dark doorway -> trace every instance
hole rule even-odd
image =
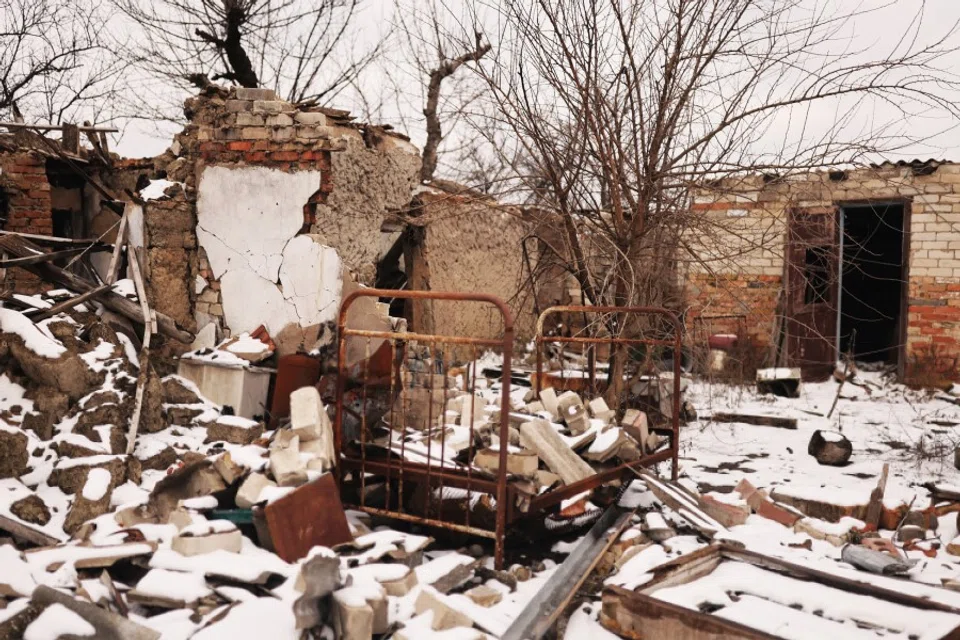
[[[897,363],[900,351],[902,303],[905,283],[904,246],[905,207],[903,203],[884,203],[841,207],[839,226],[843,231],[842,266],[840,284],[840,320],[839,345],[842,353],[852,353],[855,359],[864,362]]]

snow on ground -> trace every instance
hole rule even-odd
[[[873,372],[860,374],[869,390],[846,383],[831,419],[826,418],[838,389],[837,382],[804,383],[799,399],[760,395],[754,389],[693,381],[685,398],[695,406],[699,419],[681,428],[681,482],[732,504],[740,500],[732,488],[744,478],[757,487],[838,504],[865,504],[875,486],[884,463],[891,465],[884,501],[888,507],[914,502],[918,510],[930,506],[929,493],[921,484],[960,485],[960,473],[953,465],[953,451],[960,442],[960,409],[944,394],[910,390]],[[729,562],[711,574],[686,585],[658,591],[657,597],[695,610],[707,603],[724,606],[716,614],[784,638],[839,637],[890,637],[937,638],[960,622],[956,615],[909,616],[874,599],[798,582],[752,566]],[[946,546],[958,533],[955,513],[940,517],[936,531],[927,531],[929,557],[920,551],[904,552],[912,567],[905,579],[869,574],[841,561],[841,548],[757,515],[717,535],[715,540],[741,543],[748,549],[846,578],[960,608],[960,593],[940,588],[945,580],[960,580],[960,558],[947,553]],[[703,547],[705,542],[692,535],[680,535],[637,552],[607,579],[605,583],[636,589],[650,580],[654,568]],[[811,436],[816,429],[839,431],[853,443],[853,454],[847,467],[821,466],[806,450]],[[709,418],[713,412],[731,412],[796,418],[797,430],[736,423],[712,423]],[[567,624],[566,639],[603,635],[596,622],[599,600],[578,608]],[[677,526],[683,522],[637,481],[620,501],[624,506],[663,510],[665,519]],[[847,517],[839,523],[811,522],[827,534],[842,535],[861,522]],[[887,629],[860,629],[851,621],[865,618],[880,622]],[[621,537],[622,542],[634,538],[644,518],[636,516],[636,524]],[[894,532],[881,530],[880,537],[892,538]],[[822,618],[800,612],[823,611]],[[661,465],[660,474],[669,474],[669,465]]]
[[[953,465],[953,450],[960,442],[960,407],[926,392],[909,390],[901,385],[884,381],[877,373],[860,373],[861,378],[880,386],[869,394],[862,388],[847,383],[831,419],[820,416],[828,414],[838,388],[837,382],[803,383],[799,399],[760,395],[748,388],[692,382],[686,397],[695,407],[701,419],[681,429],[681,470],[702,487],[734,487],[742,477],[761,488],[782,488],[793,494],[831,495],[836,501],[852,497],[862,504],[875,486],[884,463],[891,464],[885,499],[887,506],[910,502],[917,495],[917,506],[926,506],[928,492],[918,485],[928,481],[960,484],[960,473]],[[841,431],[853,444],[853,454],[847,467],[821,466],[806,450],[811,436],[816,429]],[[710,423],[709,414],[724,411],[765,414],[797,419],[798,430],[732,423]]]

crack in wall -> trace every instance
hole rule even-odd
[[[220,281],[222,302],[226,324],[234,332],[249,331],[264,323],[272,334],[291,324],[306,327],[332,320],[339,306],[343,266],[336,251],[319,243],[317,236],[301,235],[304,205],[316,191],[322,175],[318,172],[286,172],[260,167],[210,167],[204,171],[199,184],[197,238],[207,255],[213,277]]]

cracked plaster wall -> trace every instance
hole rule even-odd
[[[282,171],[265,167],[237,167],[207,166],[199,179],[197,210],[197,238],[206,255],[212,277],[219,281],[225,323],[232,333],[251,331],[263,323],[272,335],[277,336],[291,325],[302,328],[313,327],[334,320],[339,306],[343,265],[335,249],[322,245],[317,235],[298,235],[303,225],[303,207],[320,186],[320,171]]]
[[[443,194],[422,194],[426,213],[433,221],[427,226],[425,249],[430,268],[430,285],[433,290],[488,293],[499,297],[506,302],[514,317],[516,337],[526,339],[533,335],[534,315],[531,295],[518,295],[526,284],[521,245],[523,238],[531,232],[532,224],[521,217],[519,211],[501,206],[489,200]],[[433,304],[436,331],[441,334],[494,338],[502,336],[503,325],[500,313],[488,303],[438,301]],[[458,357],[468,357],[463,349],[458,349]]]
[[[357,130],[340,127],[328,127],[332,141],[339,143],[342,150],[331,153],[331,169],[333,188],[324,202],[317,204],[315,221],[310,232],[317,234],[324,244],[336,248],[344,262],[358,277],[359,282],[369,285],[374,284],[376,265],[382,253],[381,224],[389,212],[405,209],[409,206],[412,191],[416,185],[421,163],[419,154],[415,146],[404,140],[392,136],[362,137]]]

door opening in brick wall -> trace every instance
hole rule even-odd
[[[840,274],[839,325],[838,342],[841,353],[852,353],[858,361],[897,364],[901,353],[903,296],[906,290],[906,269],[904,263],[904,229],[906,210],[904,203],[875,203],[871,204],[842,206],[838,212],[838,227],[842,235],[842,256]]]
[[[384,241],[384,246],[389,247],[377,264],[375,287],[383,289],[405,289],[407,284],[407,276],[404,271],[403,256],[403,232],[398,233],[391,230],[382,234]],[[390,305],[390,315],[394,317],[405,317],[406,299],[383,299],[379,301]]]

